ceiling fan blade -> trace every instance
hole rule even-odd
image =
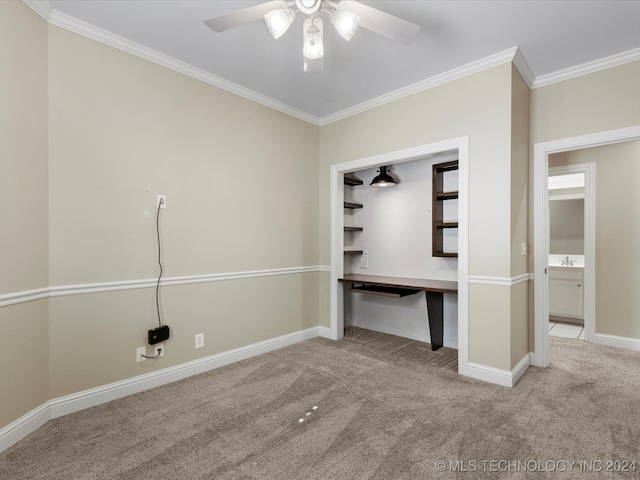
[[[360,26],[394,41],[405,43],[409,43],[416,37],[420,30],[420,26],[412,23],[400,18],[363,4],[356,1],[352,1],[348,9],[360,17]]]
[[[204,23],[213,30],[217,32],[221,32],[244,24],[249,23],[262,19],[266,13],[279,8],[286,8],[287,2],[280,0],[274,0],[251,7],[245,8],[229,14],[206,20]]]

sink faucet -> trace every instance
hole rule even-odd
[[[571,261],[567,255],[566,258],[561,261],[561,265],[564,266],[573,266],[574,263],[572,259]]]

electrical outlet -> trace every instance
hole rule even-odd
[[[204,347],[204,333],[200,333],[195,335],[195,347],[196,349]]]
[[[159,357],[163,357],[165,353],[165,348],[164,343],[159,343],[154,345],[154,352],[153,356],[159,358]]]
[[[139,363],[144,361],[147,359],[143,356],[146,355],[146,347],[138,347],[136,350],[136,362]]]
[[[364,269],[368,269],[368,259],[364,258],[363,257],[360,261],[360,268]]]
[[[166,195],[162,194],[158,194],[157,197],[157,207],[158,205],[160,209],[166,209],[167,201]]]

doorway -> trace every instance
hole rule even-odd
[[[549,364],[548,339],[549,296],[548,274],[549,246],[548,195],[549,154],[572,151],[587,148],[637,140],[640,140],[640,126],[632,127],[534,144],[533,181],[534,267],[534,352],[531,365],[547,368]],[[587,324],[587,316],[592,316],[591,330],[585,330],[585,339],[590,342],[595,341],[595,268],[589,268],[589,278],[585,269],[585,328]],[[595,235],[595,231],[585,232],[585,264],[588,256],[595,260],[595,250],[587,251],[594,248],[595,242],[593,238],[589,247],[587,245],[586,235]],[[594,195],[590,195],[591,201],[594,204]],[[592,174],[591,182],[595,181]]]
[[[548,245],[549,259],[548,263],[549,335],[587,340],[592,341],[595,328],[594,302],[595,282],[595,226],[594,193],[595,163],[563,165],[564,153],[550,155],[549,165],[557,165],[548,167],[548,206],[549,236]]]
[[[330,287],[331,307],[330,315],[331,321],[331,338],[335,340],[342,338],[344,333],[344,311],[342,290],[338,281],[344,270],[344,174],[382,165],[393,165],[436,155],[451,153],[457,153],[459,165],[458,176],[459,190],[458,207],[458,372],[462,375],[468,375],[469,366],[468,361],[468,218],[467,205],[468,183],[469,137],[460,137],[454,139],[355,160],[331,166],[331,283]]]

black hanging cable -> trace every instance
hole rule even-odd
[[[162,348],[159,348],[157,354],[154,356],[147,356],[143,354],[140,355],[140,356],[146,359],[152,359],[159,358],[162,354]]]
[[[161,328],[162,325],[159,302],[159,287],[163,272],[163,269],[161,257],[161,248],[160,233],[159,222],[161,206],[164,204],[164,200],[162,197],[158,203],[157,211],[156,226],[157,239],[158,251],[158,263],[160,268],[160,272],[157,280],[156,289],[156,302],[158,323]]]

